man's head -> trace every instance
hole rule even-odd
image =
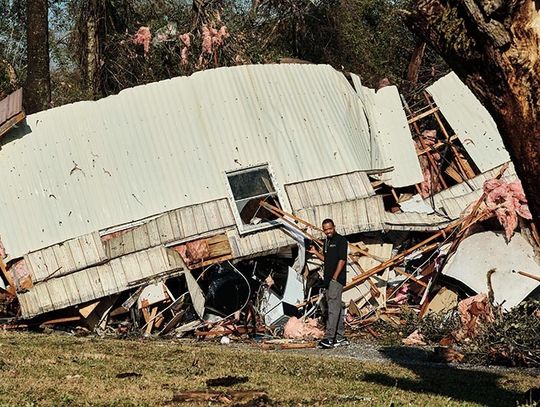
[[[332,219],[327,218],[322,222],[322,226],[324,234],[328,237],[326,238],[332,238],[335,234],[335,227],[334,223]]]

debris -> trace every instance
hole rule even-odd
[[[137,45],[142,45],[144,50],[144,55],[147,55],[149,51],[150,47],[150,43],[152,38],[152,36],[150,28],[145,26],[141,26],[133,37],[133,43]]]
[[[458,304],[458,297],[456,293],[450,290],[445,287],[442,287],[429,303],[427,309],[427,313],[447,313],[452,310],[456,308]]]
[[[127,378],[141,377],[142,375],[141,373],[135,372],[123,372],[122,373],[118,373],[115,377],[120,379]]]
[[[231,342],[229,337],[227,336],[223,336],[220,341],[220,344],[225,345],[229,345],[230,343]]]
[[[205,384],[209,387],[229,387],[238,384],[247,383],[249,380],[249,378],[245,376],[227,376],[211,379],[207,379]]]
[[[426,345],[426,342],[424,341],[424,337],[420,334],[418,330],[415,330],[414,332],[410,334],[407,338],[402,339],[403,344],[407,345],[408,346],[422,346]]]
[[[311,318],[307,318],[306,320],[295,318],[297,317],[291,317],[286,323],[284,328],[284,332],[283,337],[289,339],[322,339],[324,336],[324,330],[319,327],[317,320]]]
[[[458,334],[459,337],[471,337],[475,335],[483,325],[494,322],[494,316],[493,311],[486,294],[477,294],[476,296],[470,297],[459,302],[458,307],[462,325],[462,330]]]
[[[484,192],[486,195],[486,205],[489,211],[493,212],[505,230],[507,240],[510,240],[518,224],[518,216],[528,220],[533,219],[527,205],[527,201],[520,181],[508,182],[498,179],[494,179],[484,182]]]

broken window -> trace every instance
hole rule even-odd
[[[258,225],[278,218],[274,214],[259,205],[262,200],[274,206],[281,207],[278,197],[278,194],[275,188],[269,171],[267,166],[259,166],[251,168],[235,171],[227,173],[227,177],[238,214],[243,226],[250,225]]]

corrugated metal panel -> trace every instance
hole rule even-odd
[[[450,221],[446,218],[435,214],[415,213],[395,213],[385,212],[385,229],[390,230],[422,231],[430,231],[443,229]]]
[[[394,167],[394,171],[383,174],[380,179],[389,185],[396,187],[402,187],[416,184],[423,181],[422,171],[419,162],[407,119],[402,105],[398,89],[394,86],[388,86],[376,91],[361,85],[360,78],[356,75],[352,74],[353,83],[357,91],[368,121],[372,142],[372,168],[383,168]]]
[[[98,230],[134,221],[177,208],[227,197],[228,192],[224,171],[269,162],[279,191],[286,184],[371,168],[369,134],[356,93],[342,75],[329,66],[305,65],[261,65],[217,69],[125,90],[119,94],[94,102],[81,102],[34,114],[27,118],[29,134],[17,129],[12,140],[0,150],[0,171],[3,175],[3,191],[0,201],[0,231],[8,254],[13,257]]]
[[[160,245],[165,245],[210,232],[221,230],[236,225],[227,198],[214,201],[185,207],[166,213],[116,237],[108,240],[104,243],[106,255],[110,258],[121,256],[133,252]]]
[[[463,144],[466,150],[481,172],[485,172],[511,160],[504,146],[500,134],[494,121],[489,113],[473,94],[467,86],[459,79],[455,73],[451,72],[427,88],[441,112]]]
[[[231,229],[227,234],[232,251],[233,258],[247,258],[273,254],[285,247],[296,244],[296,241],[291,237],[281,228],[273,228],[271,229],[241,236],[236,229]]]
[[[115,259],[105,264],[83,270],[61,277],[36,284],[28,292],[18,294],[23,319],[29,318],[43,313],[61,309],[100,298],[109,295],[121,292],[129,288],[142,284],[150,278],[186,268],[179,255],[170,255],[171,250],[160,247],[152,249],[135,253]]]
[[[52,276],[57,277],[101,263],[107,260],[106,254],[98,232],[95,232],[75,239],[34,252],[32,252],[24,256],[27,266],[34,284]]]
[[[23,92],[22,87],[6,97],[0,101],[0,126],[9,119],[16,115],[22,111],[22,98]]]
[[[314,225],[319,225],[325,218],[329,218],[333,219],[336,226],[336,230],[341,234],[345,235],[370,231],[377,231],[383,229],[384,215],[384,206],[381,196],[375,196],[368,198],[317,206],[309,208],[303,208],[293,212],[293,214],[301,218]]]
[[[375,195],[375,194],[367,175],[361,171],[332,177],[286,185],[285,188],[292,210],[298,210],[304,208],[365,198]]]

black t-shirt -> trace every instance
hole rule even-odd
[[[339,260],[347,261],[348,241],[341,235],[335,233],[333,237],[324,241],[324,282],[327,287],[331,281]],[[340,284],[345,285],[346,283],[346,263],[338,277],[337,280]]]

